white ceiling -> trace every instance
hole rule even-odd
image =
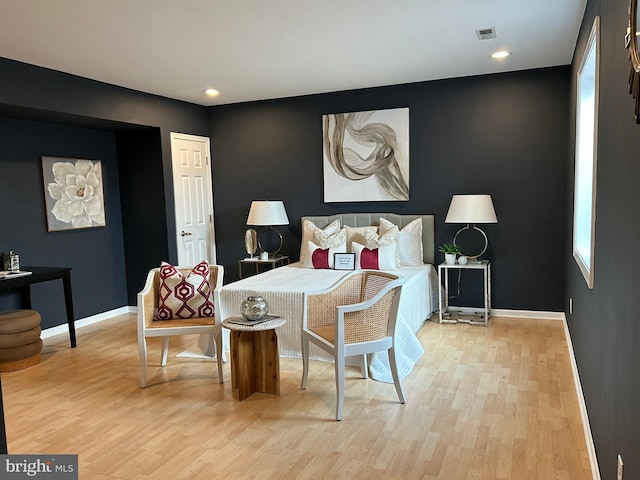
[[[214,105],[404,83],[570,64],[586,0],[215,0],[0,0],[0,56],[150,93],[204,105]],[[479,41],[474,31],[495,26],[497,39]],[[490,53],[498,49],[508,49],[513,55],[501,61],[490,59]],[[217,88],[221,94],[213,100],[202,93],[207,86]]]

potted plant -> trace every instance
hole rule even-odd
[[[444,245],[440,246],[438,250],[443,253],[444,253],[445,257],[445,262],[450,265],[454,265],[456,262],[456,255],[460,253],[460,248],[456,244],[450,243],[452,244],[445,243]]]

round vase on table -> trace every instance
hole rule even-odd
[[[269,310],[269,306],[267,302],[263,297],[259,296],[250,296],[242,302],[240,306],[240,312],[242,316],[246,319],[251,321],[255,321],[260,320],[266,316]]]

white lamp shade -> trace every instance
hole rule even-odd
[[[290,223],[282,201],[253,201],[251,205],[247,221],[247,225],[260,226],[287,225]]]
[[[490,195],[453,195],[451,203],[444,223],[480,224],[489,223],[498,223],[492,200]]]

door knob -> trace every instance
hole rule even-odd
[[[180,232],[180,235],[183,237],[192,235],[193,234],[189,232],[185,232],[184,230]]]

